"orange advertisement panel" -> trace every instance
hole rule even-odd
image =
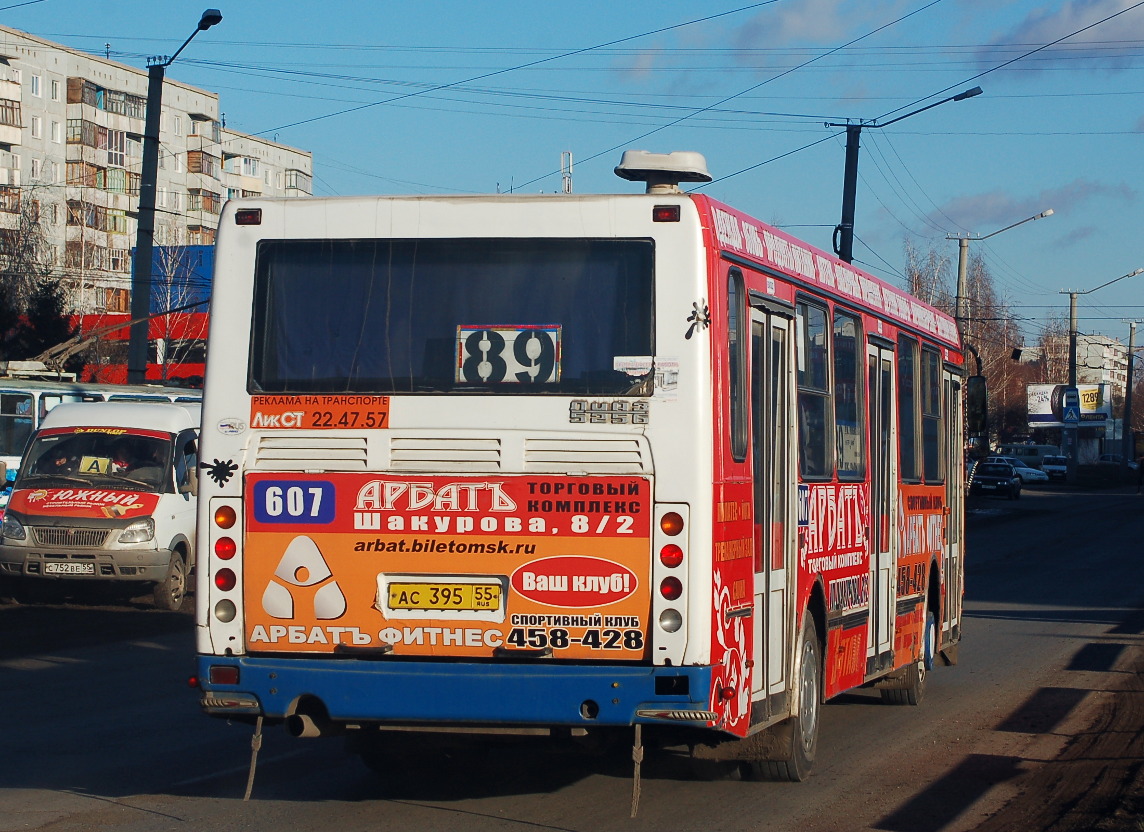
[[[245,486],[244,602],[247,648],[252,652],[333,652],[341,647],[385,651],[394,655],[481,658],[548,655],[556,659],[637,661],[647,656],[652,499],[648,479],[636,477],[513,476],[509,477],[400,476],[345,473],[299,474],[248,474]]]
[[[264,429],[372,429],[389,427],[389,397],[374,395],[256,395],[251,397],[250,427]]]
[[[23,489],[13,492],[8,505],[10,509],[28,515],[80,518],[115,519],[126,517],[146,517],[153,513],[159,498],[158,494],[108,489],[72,487],[68,488]]]

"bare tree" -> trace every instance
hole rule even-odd
[[[154,320],[153,332],[157,332],[157,356],[162,380],[168,380],[170,365],[184,362],[196,345],[196,333],[188,330],[189,312],[195,311],[194,302],[202,296],[195,283],[198,279],[188,246],[182,240],[179,228],[173,222],[166,222],[157,229],[156,265],[152,279],[152,305],[155,312],[161,313]]]
[[[46,189],[37,185],[7,190],[5,207],[12,217],[0,233],[0,357],[15,359],[28,358],[68,338],[71,332],[70,320],[65,313],[66,293],[55,265],[55,248],[46,229],[48,217],[61,210],[58,202],[51,199]]]
[[[1019,323],[1010,306],[998,293],[993,276],[983,258],[971,250],[966,269],[966,319],[963,323],[963,339],[980,355],[982,374],[986,377],[989,390],[989,423],[993,432],[1004,439],[1027,432],[1027,384],[1034,380],[1034,370],[1013,360],[1013,350],[1024,346]],[[906,283],[911,293],[950,314],[955,314],[956,296],[954,265],[950,258],[932,246],[923,251],[908,238],[905,243]]]

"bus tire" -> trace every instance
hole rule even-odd
[[[185,556],[181,548],[177,548],[172,553],[169,564],[167,574],[164,580],[155,585],[153,592],[154,603],[157,608],[170,611],[177,611],[181,608],[186,596],[188,588],[188,580]]]
[[[823,697],[822,650],[811,613],[804,613],[801,636],[796,660],[795,677],[798,681],[796,714],[778,725],[768,729],[779,744],[777,752],[768,753],[768,759],[750,762],[750,774],[757,779],[802,782],[810,776],[815,758]]]
[[[882,701],[888,704],[917,706],[923,701],[928,673],[933,667],[934,657],[936,653],[936,630],[935,617],[932,609],[927,609],[923,638],[923,650],[920,659],[907,667],[904,687],[881,690]]]

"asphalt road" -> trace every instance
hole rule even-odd
[[[1133,778],[1141,767],[1140,645],[1144,628],[1144,498],[1128,492],[1078,493],[1058,489],[1026,489],[1019,501],[971,499],[965,633],[959,666],[934,670],[922,707],[885,707],[876,691],[861,690],[839,697],[825,708],[816,774],[804,784],[692,780],[684,759],[654,754],[644,763],[640,817],[630,820],[631,778],[625,750],[598,758],[530,746],[428,764],[404,761],[383,777],[368,771],[334,739],[292,740],[278,727],[264,736],[250,801],[243,801],[251,754],[251,728],[203,717],[185,679],[193,672],[193,624],[188,613],[163,613],[138,605],[53,604],[37,606],[0,605],[0,831],[35,829],[72,832],[134,830],[440,830],[760,829],[929,831],[1135,829]]]

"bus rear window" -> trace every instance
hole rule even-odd
[[[646,240],[529,239],[471,239],[263,241],[258,249],[250,371],[250,392],[471,393],[586,395],[651,395],[653,343],[653,243]]]

